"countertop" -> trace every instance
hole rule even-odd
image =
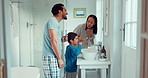
[[[77,60],[77,65],[107,65],[105,64],[110,65],[112,63],[108,60],[104,61],[96,60],[86,60],[81,57],[78,57]]]

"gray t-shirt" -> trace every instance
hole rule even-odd
[[[95,37],[94,33],[93,36],[94,37],[90,38],[89,37],[86,30],[85,31],[86,25],[87,24],[81,24],[79,25],[75,28],[73,32],[77,33],[79,35],[77,36],[83,37],[81,38],[85,41],[82,42],[83,47],[81,48],[87,48],[93,44],[91,43],[95,41],[93,41]]]
[[[59,43],[60,47],[59,45],[60,49],[60,53],[62,51],[61,38],[61,31],[59,23],[55,17],[51,17],[53,18],[50,18],[45,26],[44,31],[43,37],[44,35],[43,42],[43,56],[55,56],[54,52],[53,51],[51,44],[49,32],[48,30],[51,29],[56,30],[58,33],[58,39]]]

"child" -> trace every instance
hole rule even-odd
[[[83,40],[82,39],[78,37],[76,33],[71,32],[69,33],[68,34],[68,40],[69,44],[66,49],[65,60],[66,58],[66,65],[65,69],[66,73],[66,78],[76,78],[77,64],[76,66],[77,57],[81,52],[82,46],[82,42]]]

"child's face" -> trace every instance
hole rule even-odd
[[[77,45],[79,40],[77,35],[74,39],[73,44],[76,45]]]

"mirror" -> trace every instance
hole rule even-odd
[[[86,19],[87,18],[73,18],[73,9],[76,8],[86,8],[86,17],[90,14],[96,14],[96,9],[93,8],[96,8],[96,0],[90,1],[92,0],[85,0],[85,6],[80,3],[84,3],[84,1],[77,0],[70,2],[72,1],[64,0],[11,0],[10,3],[9,8],[10,6],[10,14],[11,30],[12,34],[11,32],[12,37],[11,38],[13,45],[12,44],[13,50],[11,56],[12,59],[11,59],[13,63],[11,63],[12,67],[20,67],[18,66],[27,67],[35,67],[33,66],[38,67],[42,69],[42,48],[43,34],[44,26],[47,21],[50,18],[48,17],[52,17],[51,11],[51,7],[56,3],[64,3],[67,8],[68,16],[68,20],[66,21],[62,21],[60,22],[62,31],[68,30],[65,32],[68,32],[73,31],[75,27],[79,24],[85,23]],[[62,34],[64,35],[63,31]],[[75,6],[76,5],[78,6]],[[42,78],[42,75],[41,76]]]

